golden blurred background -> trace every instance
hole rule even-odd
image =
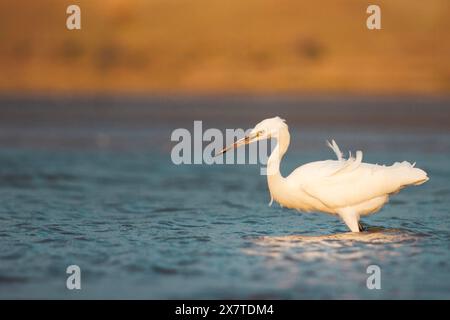
[[[284,0],[88,0],[81,1],[51,0],[28,1],[1,0],[0,5],[0,92],[89,93],[95,92],[194,93],[320,93],[324,92],[368,94],[448,94],[450,90],[450,0],[394,0],[384,1],[338,0],[316,1]],[[81,7],[82,30],[66,30],[66,7],[74,3]],[[366,25],[368,4],[380,5],[382,13],[382,30],[367,30]]]

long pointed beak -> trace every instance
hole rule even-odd
[[[254,141],[254,140],[257,136],[255,133],[254,135],[250,135],[243,138],[228,146],[217,153],[216,152],[215,156],[219,156],[232,149],[235,149],[243,145],[249,144],[250,143]]]

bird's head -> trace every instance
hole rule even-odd
[[[237,148],[241,146],[262,140],[273,138],[278,138],[280,133],[285,130],[287,131],[288,127],[284,120],[277,116],[275,117],[266,119],[258,123],[250,132],[247,136],[239,140],[217,153],[216,156],[224,153],[232,149]]]
[[[277,116],[275,117],[266,119],[260,122],[251,130],[250,135],[257,135],[261,138],[259,140],[274,138],[278,137],[280,132],[288,129],[288,127],[284,120]]]

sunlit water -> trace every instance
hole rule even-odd
[[[173,165],[170,158],[169,128],[158,136],[167,146],[153,150],[141,148],[131,150],[35,148],[31,147],[9,148],[0,150],[0,298],[345,298],[450,298],[450,162],[449,135],[382,133],[351,134],[344,130],[333,134],[343,149],[362,147],[365,152],[365,161],[390,164],[398,160],[417,161],[417,165],[429,173],[430,181],[422,186],[405,189],[376,215],[363,219],[370,231],[361,235],[347,234],[346,226],[336,218],[322,214],[302,214],[274,205],[270,208],[265,176],[260,176],[258,166],[226,165]],[[318,131],[292,132],[295,141],[283,165],[284,175],[303,162],[335,157],[323,142],[325,136]],[[72,264],[80,266],[82,273],[82,290],[66,290],[66,267]],[[366,285],[368,265],[378,265],[381,269],[381,290],[369,290]]]

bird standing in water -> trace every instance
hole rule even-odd
[[[344,159],[343,155],[334,140],[328,144],[337,156],[337,160],[330,160],[311,162],[297,168],[288,177],[283,177],[280,173],[280,162],[287,150],[290,142],[290,135],[285,120],[278,117],[274,117],[262,121],[253,128],[248,136],[238,141],[219,152],[218,155],[224,153],[230,149],[261,140],[273,138],[277,140],[277,145],[269,157],[267,165],[267,180],[272,201],[278,202],[281,206],[305,212],[317,211],[340,216],[352,232],[359,232],[364,230],[359,222],[361,216],[369,215],[378,211],[389,200],[389,196],[398,192],[403,188],[410,185],[420,185],[428,180],[426,172],[405,161],[401,163],[397,162],[390,166],[362,163],[363,154],[358,150],[355,158],[350,155],[348,159]]]

